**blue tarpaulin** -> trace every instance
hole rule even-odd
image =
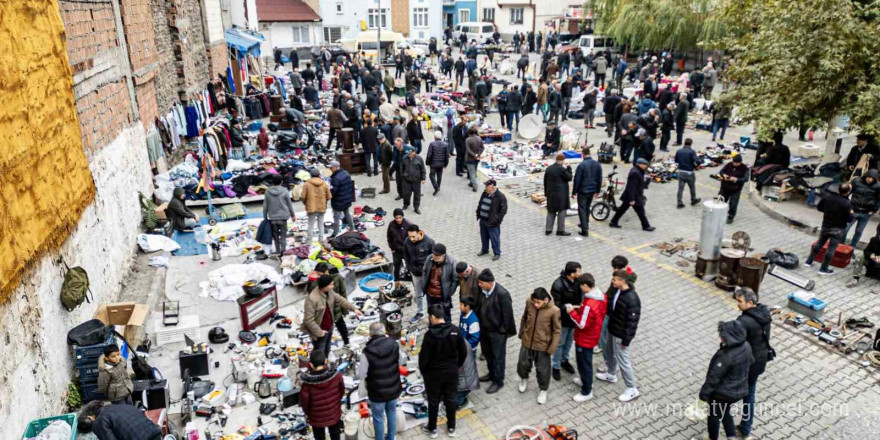
[[[248,53],[256,56],[260,56],[260,45],[264,38],[261,34],[242,30],[235,28],[225,30],[225,38],[227,45],[239,52],[239,56],[243,56]]]

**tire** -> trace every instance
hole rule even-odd
[[[213,218],[210,218],[208,223],[209,223],[210,226],[214,226],[218,223],[217,219],[212,217]]]
[[[591,208],[591,214],[594,219],[598,221],[602,221],[606,220],[609,216],[612,209],[606,202],[599,202],[594,204]]]

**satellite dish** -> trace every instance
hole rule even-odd
[[[518,133],[520,137],[531,140],[538,137],[544,129],[544,124],[542,118],[536,114],[530,114],[521,118],[518,129]]]

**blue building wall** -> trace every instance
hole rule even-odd
[[[479,18],[477,14],[477,6],[476,1],[456,1],[454,5],[443,5],[443,24],[444,28],[448,25],[447,18],[447,14],[452,14],[452,26],[457,25],[459,22],[460,15],[459,11],[463,9],[469,10],[470,17],[469,21],[479,21]]]

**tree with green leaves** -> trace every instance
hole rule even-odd
[[[851,125],[862,133],[880,135],[880,2],[875,0],[862,2],[849,0],[800,0],[795,3],[785,0],[739,0],[735,7],[729,4],[723,14],[727,19],[748,25],[750,30],[741,36],[732,36],[722,40],[735,60],[728,69],[728,75],[735,85],[720,98],[737,105],[740,118],[758,123],[758,138],[769,139],[772,132],[805,126],[820,127],[827,126],[840,115],[849,116]]]

